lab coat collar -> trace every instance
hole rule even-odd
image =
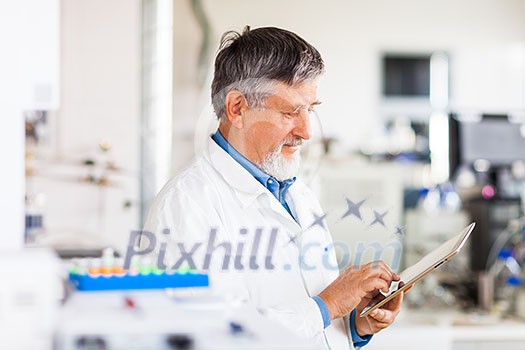
[[[209,137],[208,144],[207,155],[212,165],[215,169],[223,178],[227,182],[229,186],[236,190],[237,196],[244,206],[248,206],[260,195],[267,191],[262,184],[255,179],[248,171],[210,138]]]
[[[230,187],[234,189],[237,197],[242,204],[246,207],[250,206],[259,196],[264,195],[268,205],[272,209],[288,220],[292,222],[297,226],[300,226],[290,215],[278,200],[251,174],[240,164],[234,159],[210,138],[208,143],[207,156],[215,170],[220,174]],[[300,187],[296,183],[288,190],[288,195],[292,194],[295,187]]]

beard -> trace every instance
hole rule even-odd
[[[297,176],[299,170],[301,157],[300,154],[300,149],[294,152],[290,158],[284,157],[281,152],[283,146],[297,146],[302,145],[303,139],[301,138],[296,138],[291,140],[283,140],[279,145],[276,150],[268,154],[259,167],[262,171],[271,176],[280,182]]]

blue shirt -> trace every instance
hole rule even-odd
[[[242,155],[225,139],[221,133],[217,130],[211,137],[221,148],[240,164],[264,186],[268,189],[283,206],[291,216],[295,219],[289,207],[284,198],[291,185],[295,182],[296,178],[288,179],[281,182],[265,173],[250,161]],[[372,336],[367,336],[363,338],[358,335],[355,326],[356,309],[350,315],[350,328],[353,341],[355,347],[361,347],[367,344],[370,340]],[[331,323],[329,311],[324,301],[318,295],[311,298],[315,301],[319,308],[323,319],[324,328],[328,327]]]

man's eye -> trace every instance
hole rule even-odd
[[[297,109],[299,110],[288,112],[283,112],[283,115],[288,119],[292,119],[297,118],[300,116],[301,112],[302,109]],[[312,108],[308,108],[307,111],[308,115],[312,115],[312,113],[316,111],[315,110],[312,106]]]

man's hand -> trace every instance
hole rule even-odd
[[[358,307],[355,316],[355,324],[356,330],[359,336],[363,337],[367,335],[374,334],[386,328],[392,324],[399,313],[405,292],[401,292],[399,294],[380,308],[373,311],[364,317],[360,317],[359,315],[364,308],[368,305],[370,298],[364,298]]]
[[[399,280],[399,276],[393,272],[383,261],[375,261],[359,267],[350,267],[343,271],[340,276],[319,294],[327,306],[331,319],[336,319],[347,315],[365,299],[369,299],[376,294],[379,289],[387,293],[391,282]]]

